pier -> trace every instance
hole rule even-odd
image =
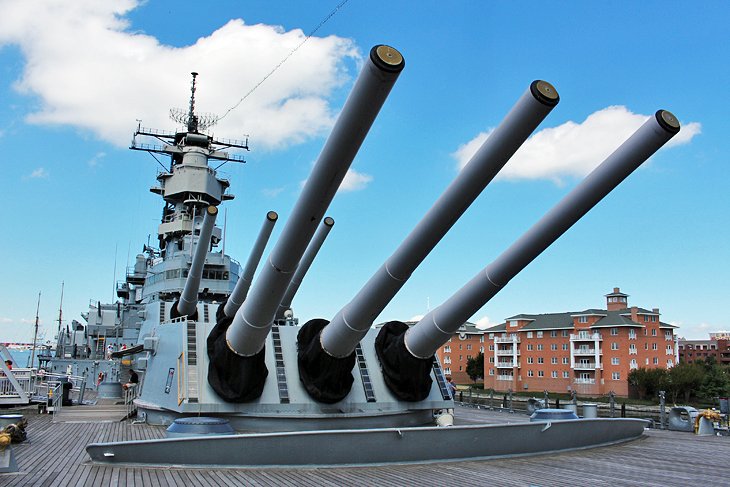
[[[90,422],[82,422],[78,416],[68,422],[53,422],[50,414],[37,414],[36,409],[26,408],[19,411],[28,419],[28,441],[13,446],[19,472],[0,474],[0,486],[186,486],[251,485],[263,486],[300,485],[368,485],[463,485],[528,486],[583,485],[644,486],[728,485],[728,477],[725,460],[730,454],[730,438],[660,430],[647,430],[642,438],[625,444],[557,454],[475,461],[339,468],[257,469],[238,469],[144,468],[132,466],[101,466],[91,464],[85,450],[87,443],[164,438],[166,428],[96,417]],[[456,423],[510,423],[529,421],[526,415],[462,407],[456,407]],[[434,448],[447,448],[447,445],[433,445]],[[274,454],[287,455],[283,450]]]

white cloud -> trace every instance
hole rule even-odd
[[[25,0],[3,2],[3,14],[0,18],[0,45],[18,45],[26,61],[22,77],[13,84],[17,91],[38,98],[37,109],[26,117],[29,123],[67,125],[80,128],[121,147],[127,146],[137,118],[146,127],[173,129],[175,124],[167,118],[169,107],[188,107],[190,71],[199,71],[196,106],[202,112],[216,112],[221,115],[262,79],[281,60],[305,39],[305,34],[299,29],[285,31],[281,26],[247,25],[240,19],[233,20],[189,46],[177,47],[162,44],[152,36],[133,31],[126,16],[142,2],[138,0],[102,1],[94,0]],[[347,81],[346,59],[359,59],[359,52],[350,40],[328,35],[324,38],[312,37],[248,98],[213,128],[216,136],[235,138],[250,133],[252,147],[272,148],[298,142],[319,134],[331,125],[334,117],[326,99],[334,89]]]
[[[349,168],[337,192],[345,192],[358,191],[363,189],[373,180],[372,176],[364,173],[360,173],[352,169]]]
[[[14,320],[10,318],[6,317],[0,317],[0,324],[9,324],[14,322]]]
[[[611,106],[593,113],[580,124],[570,121],[556,127],[543,129],[532,135],[514,155],[497,177],[510,180],[527,179],[549,179],[559,183],[566,177],[583,177],[596,167],[648,119],[646,115],[632,113],[625,106]],[[493,131],[489,131],[481,133],[471,140],[457,149],[452,155],[458,162],[459,170],[464,166]],[[695,122],[683,124],[681,131],[666,146],[673,146],[688,143],[693,137],[701,132],[701,125]]]
[[[488,316],[485,316],[476,321],[476,328],[481,329],[485,329],[494,326],[498,325],[499,323],[492,322]]]
[[[262,194],[267,197],[272,198],[274,198],[284,191],[285,187],[279,187],[277,188],[266,188],[261,190]]]
[[[49,172],[42,167],[39,167],[31,172],[27,177],[31,179],[44,179],[49,177]]]
[[[89,167],[95,167],[106,157],[106,153],[104,152],[99,152],[93,156],[87,163]]]

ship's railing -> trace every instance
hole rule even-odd
[[[75,395],[78,402],[83,401],[83,396],[86,380],[85,376],[76,376],[57,373],[40,372],[36,374],[32,396],[32,402],[46,402],[53,397],[53,390],[67,382],[71,384],[71,388],[69,392],[69,398]]]
[[[62,407],[63,403],[62,399],[63,397],[63,383],[55,383],[55,385],[49,385],[48,396],[48,404],[53,416],[53,420],[55,420]]]
[[[135,405],[134,400],[137,396],[138,389],[137,384],[131,383],[127,384],[124,390],[124,403],[126,408],[127,418],[130,418],[137,408],[136,403]]]
[[[35,368],[16,368],[9,371],[12,377],[5,374],[5,372],[0,372],[0,403],[9,404],[29,403],[35,383]]]

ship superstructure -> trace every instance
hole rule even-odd
[[[70,328],[60,328],[56,353],[46,366],[50,371],[87,377],[87,387],[102,381],[126,381],[126,369],[135,367],[143,336],[149,335],[157,324],[181,317],[177,305],[184,292],[196,248],[201,248],[201,266],[193,300],[188,299],[186,315],[204,318],[209,316],[209,307],[226,299],[239,279],[240,264],[218,248],[222,241],[222,229],[212,224],[206,233],[204,225],[209,210],[235,197],[228,192],[230,181],[219,177],[208,161],[216,161],[218,167],[225,162],[245,162],[241,155],[230,151],[248,150],[247,141],[219,139],[202,132],[215,124],[217,118],[211,115],[198,115],[195,111],[196,73],[192,73],[190,104],[188,110],[172,109],[170,114],[172,119],[183,126],[179,131],[169,132],[138,126],[134,133],[131,149],[169,156],[169,164],[157,176],[158,183],[149,190],[161,196],[164,202],[160,223],[157,229],[157,246],[144,245],[133,266],[127,269],[124,281],[118,282],[116,287],[117,301],[111,304],[92,299],[87,313],[82,314],[86,324],[74,320]]]

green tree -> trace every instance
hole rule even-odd
[[[466,371],[471,380],[475,382],[479,379],[484,378],[484,355],[481,351],[476,357],[468,358],[467,361]]]
[[[657,395],[660,390],[667,390],[669,383],[669,377],[666,369],[656,368],[648,369],[642,367],[631,371],[628,376],[628,381],[630,385],[635,387],[640,400]]]
[[[704,377],[698,392],[698,396],[702,399],[706,401],[714,402],[715,398],[719,396],[727,396],[730,392],[730,375],[728,371],[728,367],[717,363],[713,357],[708,357],[703,361],[697,361],[698,365],[704,369]]]
[[[676,404],[678,397],[682,396],[685,403],[688,403],[693,392],[697,394],[704,381],[705,374],[705,370],[703,366],[698,364],[682,362],[678,364],[669,370],[669,379],[670,385],[669,389],[672,401]]]

